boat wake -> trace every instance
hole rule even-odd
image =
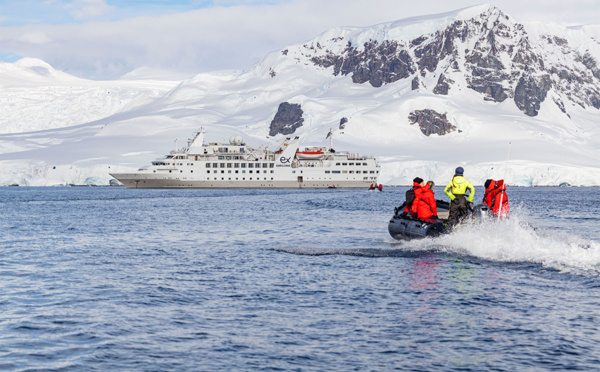
[[[387,239],[383,242],[390,245],[381,249],[373,248],[287,248],[278,250],[289,253],[305,255],[329,255],[336,254],[375,257],[417,257],[427,254],[447,254],[453,256],[466,256],[487,261],[515,263],[526,263],[540,265],[544,268],[561,272],[582,275],[600,276],[600,242],[582,238],[566,231],[535,228],[528,223],[528,216],[515,211],[508,220],[490,219],[470,222],[455,228],[452,233],[434,238],[419,239],[407,241]]]
[[[600,275],[600,244],[596,241],[585,239],[566,231],[537,229],[533,227],[516,212],[508,220],[500,220],[490,219],[468,223],[457,228],[450,234],[433,239],[425,239],[418,241],[405,242],[389,241],[394,245],[400,244],[405,249],[418,251],[423,250],[428,251],[435,247],[441,252],[471,256],[486,260],[502,262],[515,262],[539,264],[546,268],[577,274]]]

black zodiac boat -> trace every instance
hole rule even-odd
[[[390,220],[388,226],[388,231],[393,238],[399,240],[406,240],[430,237],[435,237],[451,232],[448,223],[449,207],[449,203],[441,200],[435,200],[439,219],[418,219],[404,213],[404,204],[394,209],[394,215]],[[479,204],[474,206],[472,210],[469,210],[467,217],[482,218],[489,216],[489,207],[485,204]]]

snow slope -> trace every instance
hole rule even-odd
[[[82,80],[54,70],[42,61],[26,60],[0,66],[0,185],[16,184],[27,185],[109,184],[109,171],[135,170],[174,148],[183,144],[201,125],[207,129],[207,142],[225,141],[232,136],[241,134],[250,145],[278,144],[285,136],[269,137],[269,126],[281,102],[297,103],[302,106],[304,123],[294,134],[301,136],[304,145],[327,145],[326,135],[330,128],[334,129],[334,145],[336,149],[375,155],[382,164],[381,181],[388,184],[409,184],[416,175],[446,185],[458,165],[466,169],[465,176],[475,184],[482,184],[488,178],[506,178],[510,185],[558,185],[564,181],[574,185],[600,185],[600,110],[588,104],[566,90],[550,90],[536,116],[528,116],[510,98],[500,102],[486,99],[482,93],[469,88],[469,76],[463,67],[459,73],[441,60],[434,71],[415,71],[411,76],[375,87],[368,83],[356,84],[350,75],[333,74],[333,67],[316,66],[311,60],[319,50],[343,54],[339,40],[359,47],[370,40],[399,40],[411,54],[410,41],[421,35],[432,35],[459,20],[465,21],[498,11],[488,4],[441,15],[416,18],[365,28],[342,28],[331,30],[306,43],[287,47],[270,54],[246,73],[202,74],[180,82],[157,80],[122,80],[103,82]],[[547,46],[547,34],[568,40],[569,46],[600,60],[599,28],[592,26],[570,29],[555,25],[529,24],[525,28],[536,52],[551,64],[563,63],[564,55]],[[425,136],[417,125],[407,119],[411,111],[429,109],[445,114],[457,130],[448,134]],[[443,73],[454,81],[447,94],[435,94],[434,88]],[[454,42],[461,51],[471,40]],[[413,77],[420,77],[419,89],[412,87]],[[513,89],[517,82],[503,81],[504,86]],[[338,124],[343,117],[349,119],[342,130]],[[563,111],[556,101],[563,102]]]

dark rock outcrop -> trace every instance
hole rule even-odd
[[[345,75],[352,74],[352,79],[354,83],[361,83],[369,82],[372,86],[377,87],[408,77],[415,72],[412,60],[404,45],[396,41],[385,40],[380,44],[376,41],[372,40],[364,44],[364,48],[361,52],[349,42],[341,56],[330,53],[324,56],[314,57],[310,60],[316,65],[327,68],[333,66],[335,76],[340,74]]]
[[[282,102],[279,106],[274,118],[271,122],[269,135],[274,136],[278,134],[282,134],[286,135],[294,133],[297,128],[303,125],[304,119],[302,118],[303,112],[300,104],[294,104],[286,102]]]
[[[454,81],[450,79],[446,78],[445,74],[441,74],[438,80],[437,84],[434,88],[433,92],[436,94],[443,95],[447,95],[449,91],[450,87],[450,85],[454,83]]]
[[[347,117],[343,117],[340,121],[339,125],[339,129],[344,129],[345,127],[345,125],[348,121]]]
[[[444,135],[456,130],[456,127],[448,121],[446,114],[442,114],[430,109],[426,109],[422,110],[416,110],[410,113],[409,117],[408,117],[412,124],[418,123],[421,130],[424,135],[428,136],[432,134]]]
[[[420,82],[418,76],[415,76],[411,82],[411,89],[413,90],[417,90],[419,88]]]
[[[514,100],[517,107],[529,116],[535,116],[538,114],[540,107],[540,103],[544,101],[551,84],[550,78],[547,76],[537,79],[530,76],[521,76],[515,90]]]

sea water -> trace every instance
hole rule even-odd
[[[406,188],[385,188],[383,192],[362,190],[134,190],[117,187],[82,187],[38,188],[0,187],[0,370],[31,371],[193,370],[198,371],[255,370],[341,371],[358,370],[598,370],[600,364],[600,188],[509,188],[511,219],[463,225],[450,235],[415,241],[395,241],[386,230],[394,207],[402,203]],[[484,194],[478,187],[476,201]]]

